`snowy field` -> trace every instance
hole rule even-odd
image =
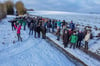
[[[5,19],[1,21],[3,22],[0,22],[0,66],[67,66],[65,65],[70,66],[75,66],[72,62],[61,53],[56,49],[48,44],[49,43],[42,39],[36,39],[33,37],[28,35],[28,28],[27,31],[23,31],[23,29],[22,27],[21,33],[22,39],[23,37],[23,42],[17,42],[17,40],[16,31],[12,31],[11,28],[11,24],[8,22],[7,21],[14,18],[14,16],[9,16]]]
[[[27,12],[32,15],[36,15],[48,18],[55,19],[56,19],[60,20],[58,19],[62,20],[66,20],[66,22],[70,22],[72,19],[75,24],[79,24],[79,26],[76,26],[80,28],[80,30],[83,29],[84,26],[91,26],[93,36],[97,36],[98,34],[99,32],[100,34],[100,15],[98,14],[89,14],[75,13],[67,12],[53,11],[36,11],[32,12]],[[99,46],[100,42],[100,39],[96,38],[95,38],[89,41],[89,50],[99,55],[100,55],[100,44]],[[95,30],[95,28],[96,26],[98,30]]]

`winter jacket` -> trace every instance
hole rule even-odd
[[[59,36],[60,36],[60,33],[61,29],[57,29],[56,35]]]
[[[69,30],[68,33],[69,31],[69,38],[73,33],[73,31]]]
[[[56,27],[55,26],[55,23],[53,21],[52,23],[52,28]]]
[[[41,25],[42,34],[46,34],[46,27],[42,26]]]
[[[85,41],[89,41],[90,37],[90,33],[88,34],[86,34],[84,40]]]
[[[21,24],[18,28],[15,24],[14,26],[17,30],[17,34],[20,34],[21,26]]]
[[[47,26],[47,22],[45,22],[44,25],[45,28]]]
[[[20,19],[19,21],[18,19],[18,24],[19,22],[22,26],[23,20],[24,19]]]
[[[69,34],[68,33],[64,33],[63,36],[63,42],[65,42],[65,43],[69,41]]]
[[[82,33],[78,33],[78,41],[82,41],[84,37],[84,34]]]
[[[57,23],[58,28],[59,27],[61,27],[61,22],[59,20]]]
[[[47,24],[48,29],[49,28],[51,28],[51,23],[49,21]]]
[[[30,24],[30,28],[29,26],[30,30],[33,30],[34,26],[34,24]]]
[[[71,35],[70,39],[69,37],[71,43],[77,43],[78,37],[75,35]]]
[[[37,31],[37,25],[38,24],[34,23],[34,31]]]
[[[25,20],[24,22],[23,20],[23,26],[27,25],[26,24]]]
[[[35,27],[37,28],[37,29],[38,34],[41,30],[40,26]]]
[[[75,24],[74,23],[70,23],[69,25],[71,29],[75,29]]]

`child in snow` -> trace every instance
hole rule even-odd
[[[22,24],[18,24],[17,27],[14,22],[14,27],[16,28],[17,32],[18,41],[22,41],[22,39],[20,35],[21,25]]]

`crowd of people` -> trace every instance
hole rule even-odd
[[[88,26],[86,27],[83,28],[85,29],[79,29],[81,28],[77,27],[75,23],[74,24],[72,20],[70,23],[69,23],[64,20],[63,21],[54,19],[45,18],[37,16],[31,16],[33,17],[27,16],[23,16],[25,17],[17,17],[10,21],[8,22],[11,22],[12,30],[16,30],[17,32],[18,41],[22,41],[20,29],[21,31],[22,27],[21,29],[22,26],[24,31],[25,29],[26,31],[26,27],[28,27],[29,31],[29,35],[33,35],[34,32],[34,37],[36,38],[40,38],[42,35],[42,39],[46,39],[46,33],[53,33],[53,34],[55,33],[57,37],[58,42],[59,41],[62,40],[63,42],[64,48],[68,47],[69,45],[71,49],[73,46],[73,49],[77,48],[81,48],[82,44],[81,46],[82,43],[80,42],[84,41],[85,42],[84,46],[86,47],[84,48],[88,50],[88,43],[91,38],[92,38],[91,29],[90,30]]]

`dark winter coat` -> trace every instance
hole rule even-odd
[[[42,34],[46,34],[46,27],[42,26],[41,28]]]
[[[34,31],[37,31],[37,23],[34,23]]]
[[[75,24],[73,23],[68,24],[70,25],[70,27],[72,30],[75,29]]]
[[[78,41],[82,41],[84,38],[84,34],[82,33],[78,33]]]
[[[33,22],[32,25],[31,23],[29,28],[31,29],[29,30],[33,30],[34,26]]]
[[[63,37],[63,41],[64,43],[68,43],[69,39],[69,34],[68,33],[64,33]]]
[[[52,28],[55,28],[55,24],[53,20],[52,24]]]
[[[51,28],[51,23],[49,21],[47,24],[48,29],[49,28]]]
[[[57,29],[56,35],[59,36],[60,36],[60,33],[61,29]]]
[[[36,29],[39,34],[41,30],[41,27],[39,26],[37,26]]]
[[[73,31],[70,31],[69,29],[68,34],[69,32],[69,38],[73,33]]]

